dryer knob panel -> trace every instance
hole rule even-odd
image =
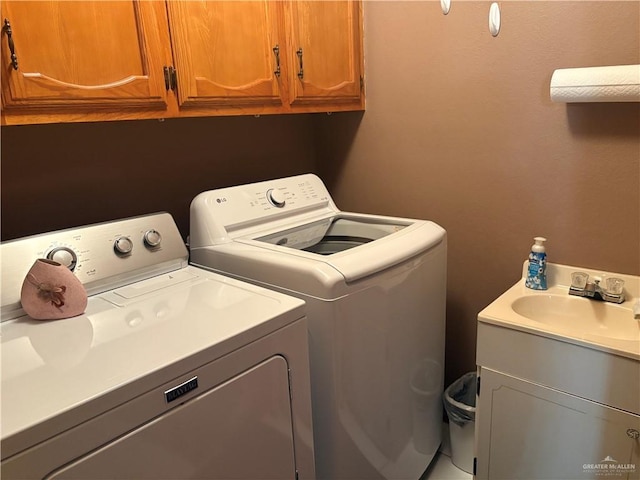
[[[266,194],[268,201],[274,206],[280,208],[285,207],[286,201],[284,194],[278,190],[274,189],[269,189]]]

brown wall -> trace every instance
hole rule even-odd
[[[2,127],[2,240],[26,235],[158,211],[168,211],[174,216],[184,237],[188,234],[189,205],[194,196],[204,190],[313,171],[316,165],[309,115],[283,116],[179,119],[161,122],[157,120],[57,125],[16,126]]]
[[[549,261],[635,274],[640,274],[640,104],[555,104],[549,100],[549,80],[555,68],[640,63],[640,2],[586,1],[569,2],[501,1],[503,25],[499,37],[493,38],[488,31],[489,1],[453,1],[450,15],[443,16],[439,2],[365,2],[366,113],[319,118],[323,139],[319,143],[318,169],[341,209],[432,219],[448,230],[447,382],[475,367],[476,314],[518,279],[534,235],[547,236]]]

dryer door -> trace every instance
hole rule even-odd
[[[47,480],[75,479],[208,479],[295,479],[293,433],[287,362],[282,356],[274,356],[224,383],[194,398],[95,451],[52,473]]]

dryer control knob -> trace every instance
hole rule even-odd
[[[278,190],[274,189],[269,189],[266,194],[269,202],[276,207],[281,208],[285,206],[286,200],[283,193]]]
[[[130,254],[133,248],[133,243],[129,237],[121,236],[116,239],[114,243],[114,249],[117,253],[122,255],[126,255]]]
[[[49,252],[46,257],[48,259],[57,262],[73,271],[76,265],[77,261],[77,256],[74,251],[67,247],[56,247]]]
[[[145,245],[149,248],[155,248],[160,246],[162,239],[161,235],[156,229],[152,229],[145,232],[143,240]]]

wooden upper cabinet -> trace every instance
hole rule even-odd
[[[363,70],[361,19],[361,1],[290,1],[288,10],[290,43],[290,61],[292,65],[290,80],[290,101],[293,107],[299,104],[341,103],[362,104]]]
[[[5,109],[28,107],[33,110],[65,112],[70,110],[91,112],[105,108],[121,110],[131,108],[166,109],[167,103],[163,66],[172,62],[169,47],[165,3],[154,1],[24,1],[2,1],[2,47],[3,105]],[[12,63],[11,45],[17,60],[17,70]]]
[[[220,107],[234,107],[274,105],[282,105],[281,90],[281,80],[284,67],[285,46],[284,41],[282,3],[278,1],[222,1],[168,1],[168,8],[171,39],[178,81],[178,100],[181,107],[201,106]]]
[[[2,107],[1,121],[3,125],[20,124],[199,116],[339,111],[364,109],[361,0],[322,1],[286,0],[3,0],[0,4]]]

